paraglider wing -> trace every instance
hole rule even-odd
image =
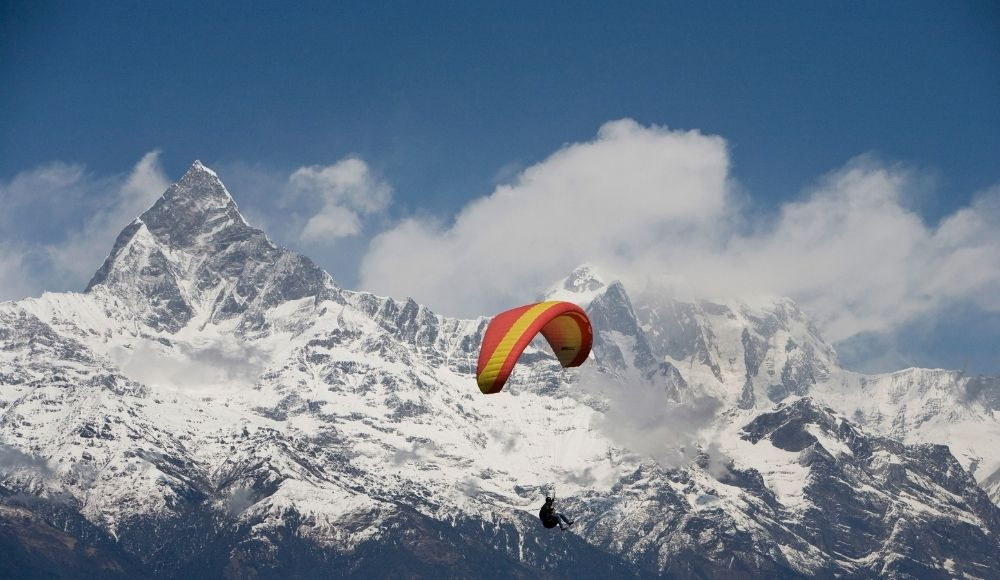
[[[522,306],[503,312],[494,317],[486,329],[480,351],[477,368],[477,383],[484,394],[496,393],[501,390],[522,352],[539,332],[544,336],[563,367],[579,366],[586,360],[591,350],[593,335],[590,321],[583,309],[572,303],[560,301],[549,301]]]

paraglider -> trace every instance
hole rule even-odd
[[[558,525],[561,530],[565,530],[575,522],[568,520],[563,514],[555,511],[553,496],[547,496],[545,501],[539,512],[539,518],[545,528],[552,528]]]
[[[588,357],[593,343],[593,333],[590,321],[585,311],[573,303],[561,301],[547,301],[518,307],[496,315],[487,327],[480,350],[477,368],[477,382],[482,393],[491,394],[500,392],[513,369],[520,355],[537,334],[541,333],[552,348],[562,367],[573,367],[581,365]]]
[[[476,375],[479,388],[485,394],[499,393],[508,379],[523,351],[539,333],[546,339],[562,367],[575,367],[581,365],[589,356],[593,342],[593,332],[590,321],[585,311],[576,304],[563,301],[547,301],[518,307],[496,315],[487,326],[480,349]],[[547,498],[538,515],[544,528],[558,527],[565,531],[574,522],[554,510],[554,493]]]

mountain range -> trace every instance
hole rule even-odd
[[[562,369],[542,340],[528,347],[502,393],[480,395],[474,377],[478,348],[489,320],[442,317],[420,304],[342,288],[309,259],[280,247],[246,221],[218,175],[197,161],[152,207],[126,226],[85,290],[0,303],[0,546],[0,577],[190,578],[491,577],[501,578],[716,577],[1000,578],[1000,379],[937,369],[913,369],[868,376],[840,368],[835,351],[803,312],[789,299],[681,300],[663,288],[630,289],[583,264],[537,297],[570,300],[585,307],[596,331],[592,359],[578,369]],[[535,517],[545,494],[576,522],[567,532],[542,528]]]

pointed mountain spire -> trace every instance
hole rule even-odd
[[[141,219],[155,237],[163,239],[169,246],[188,247],[201,235],[217,231],[221,228],[232,227],[239,229],[250,229],[225,186],[216,173],[196,160],[180,180],[169,188],[153,206],[142,215]]]
[[[582,264],[577,267],[564,279],[551,286],[543,295],[545,300],[564,300],[575,303],[585,308],[607,285],[594,267],[588,264]]]
[[[247,224],[218,175],[196,160],[180,180],[168,188],[156,203],[121,232],[110,255],[88,285],[88,292],[100,284],[126,299],[149,325],[162,330],[176,331],[197,315],[217,320],[240,316],[249,308],[263,308],[283,301],[327,293],[336,288],[327,274],[306,258],[279,247],[269,240],[263,232]],[[251,321],[256,324],[263,320],[258,317]]]

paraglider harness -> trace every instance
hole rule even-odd
[[[559,520],[555,513],[554,504],[554,497],[546,497],[545,503],[541,508],[539,512],[539,518],[545,528],[553,528],[559,525]]]
[[[556,512],[554,507],[555,495],[555,491],[553,487],[552,495],[546,497],[545,502],[539,512],[539,518],[545,528],[553,528],[557,526],[562,530],[566,530],[574,523],[561,514]]]

